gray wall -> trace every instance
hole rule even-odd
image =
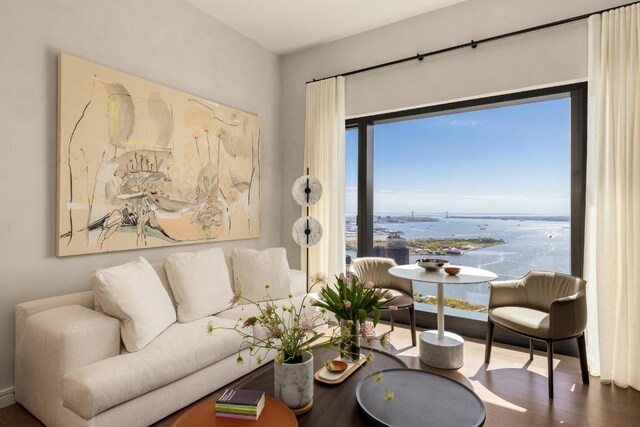
[[[280,57],[264,49],[183,1],[177,0],[0,0],[0,141],[3,151],[0,157],[0,173],[2,209],[0,215],[0,403],[4,392],[13,384],[13,339],[14,306],[21,302],[88,289],[88,275],[93,269],[118,264],[140,255],[157,262],[170,252],[201,250],[213,245],[197,245],[62,258],[55,258],[55,247],[57,54],[62,51],[190,93],[259,115],[262,120],[262,229],[260,239],[219,243],[226,251],[235,246],[264,247],[280,245],[281,175],[280,112]]]
[[[455,45],[627,3],[627,1],[605,0],[469,0],[462,3],[285,57],[282,65],[283,81],[282,103],[283,169],[282,183],[283,205],[282,236],[293,266],[299,265],[300,251],[290,237],[291,226],[300,214],[300,210],[289,195],[292,182],[303,173],[305,82],[310,80]],[[499,93],[586,79],[587,75],[587,22],[582,21],[484,45],[474,50],[468,49],[352,76],[346,77],[346,115],[350,117]]]

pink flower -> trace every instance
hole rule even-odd
[[[375,288],[374,295],[376,296],[380,296],[381,292],[382,294],[382,290],[381,288],[377,288],[376,290]]]
[[[313,318],[305,314],[305,315],[301,316],[299,322],[299,328],[306,332],[310,332],[313,331],[314,327],[314,322]]]
[[[370,289],[374,287],[374,283],[371,281],[367,281],[364,286],[366,287],[364,288]]]
[[[274,311],[274,309],[273,305],[269,302],[268,302],[264,304],[263,311],[264,313],[269,314]]]
[[[398,309],[398,307],[394,305],[391,305],[388,307],[390,311],[397,311]]]
[[[345,275],[342,271],[339,276],[339,279],[342,281],[346,280],[345,279]]]
[[[376,337],[374,327],[372,322],[368,321],[365,321],[360,327],[360,336],[364,339],[369,343],[371,343]]]
[[[234,281],[233,286],[233,296],[229,302],[230,305],[232,306],[236,304],[237,304],[241,297],[242,293],[241,287],[239,283],[236,281]]]
[[[352,304],[350,301],[346,300],[344,301],[344,305],[346,309],[350,309]]]
[[[394,297],[391,291],[387,291],[384,296],[385,299],[389,300],[393,298],[394,298]]]
[[[282,332],[281,328],[277,325],[269,325],[265,327],[265,332],[267,337],[270,338],[278,338],[282,336]]]
[[[319,272],[316,273],[311,276],[311,278],[312,282],[316,283],[325,282],[329,279],[328,278],[326,274]]]
[[[243,327],[247,327],[252,326],[256,323],[257,319],[255,316],[254,316],[245,320],[244,324],[243,322]]]

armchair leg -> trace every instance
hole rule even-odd
[[[548,370],[548,377],[549,399],[553,399],[554,395],[553,386],[553,341],[549,340],[547,343]]]
[[[390,310],[389,309],[390,321],[391,331],[395,330],[394,329],[394,325],[393,312]]]
[[[487,325],[487,332],[485,348],[485,363],[489,363],[490,362],[491,352],[492,347],[493,335],[495,325],[489,318]]]
[[[529,356],[530,356],[529,360],[531,361],[533,360],[534,352],[533,354],[534,349],[533,340],[531,339],[529,339]]]
[[[412,340],[412,346],[415,347],[416,345],[416,330],[415,309],[413,303],[409,308],[410,324],[411,328]]]
[[[583,384],[589,384],[589,375],[587,361],[586,351],[585,336],[583,332],[577,339],[579,354],[580,362],[582,377]]]

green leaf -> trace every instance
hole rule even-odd
[[[358,320],[359,320],[361,324],[365,322],[367,318],[367,311],[363,309],[359,309],[358,312]]]
[[[379,321],[381,316],[381,312],[378,308],[374,307],[373,310],[373,325],[376,326]]]

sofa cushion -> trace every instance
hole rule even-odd
[[[138,351],[147,345],[170,325],[176,321],[176,314],[170,298],[153,268],[143,257],[123,265],[109,268],[97,272],[93,288],[94,294],[105,314],[118,318],[121,326],[121,337],[128,351]]]
[[[163,263],[153,263],[151,265],[157,274],[163,286],[167,292],[175,309],[177,305],[174,298],[167,276],[164,265]],[[90,276],[90,287],[93,289],[98,281],[96,273],[103,269],[96,269]],[[102,313],[104,312],[102,306],[93,293],[92,294],[93,302],[95,311]]]
[[[282,248],[271,248],[260,251],[244,248],[234,248],[231,255],[233,269],[234,285],[241,288],[242,296],[247,299],[256,302],[270,299],[274,300],[287,298],[292,293],[290,271],[286,255],[286,250]],[[247,300],[240,300],[240,304],[247,304]],[[264,285],[269,285],[268,295]]]
[[[119,355],[83,367],[65,375],[63,382],[63,401],[65,406],[86,419],[90,418],[108,409],[175,381],[237,353],[242,342],[240,334],[233,330],[216,329],[211,336],[206,335],[207,324],[211,319],[218,328],[233,328],[235,321],[214,317],[208,317],[188,323],[174,323],[141,351]]]
[[[549,314],[545,312],[528,308],[516,306],[506,306],[491,309],[489,312],[489,318],[496,323],[518,332],[542,338],[549,338]]]
[[[179,322],[189,322],[206,316],[215,314],[226,309],[233,295],[223,251],[219,247],[193,253],[189,252],[169,255],[164,262],[166,273],[177,304],[177,317]]]

